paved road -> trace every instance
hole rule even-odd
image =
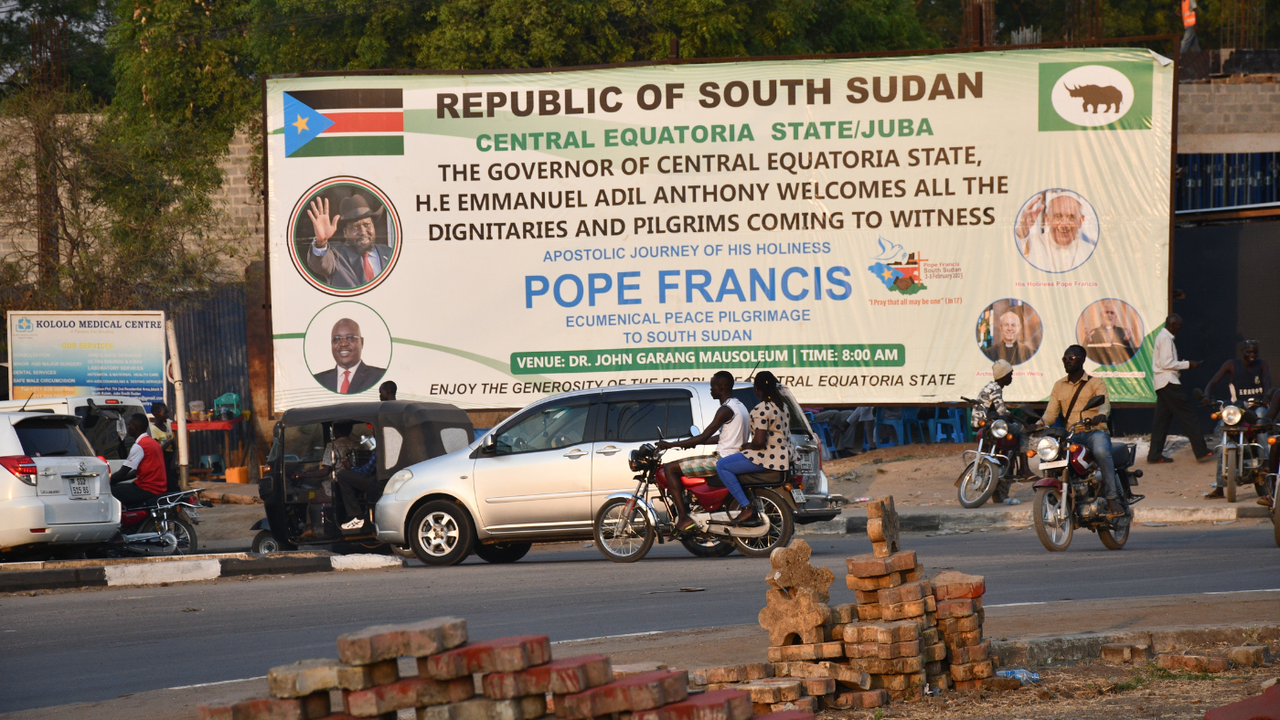
[[[595,550],[574,544],[538,548],[516,565],[496,566],[472,560],[461,566],[218,581],[167,587],[115,589],[0,598],[0,712],[103,699],[153,689],[260,676],[269,667],[307,657],[332,657],[336,635],[375,623],[398,622],[444,614],[464,616],[475,638],[539,632],[561,640],[650,631],[752,623],[762,604],[766,561],[733,557],[711,560],[693,558],[678,546],[661,546],[636,565],[614,565],[603,560]],[[1232,524],[1136,529],[1125,551],[1106,552],[1092,534],[1080,534],[1069,552],[1054,555],[1043,550],[1031,530],[940,536],[904,535],[903,546],[915,550],[928,569],[951,568],[987,576],[987,605],[1280,588],[1280,557],[1269,528],[1255,520]],[[843,578],[843,557],[870,551],[865,537],[810,538],[816,560]],[[852,593],[837,580],[831,602],[852,602]]]

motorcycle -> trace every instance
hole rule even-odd
[[[1216,476],[1219,486],[1223,488],[1226,500],[1230,503],[1236,502],[1237,486],[1253,484],[1258,497],[1270,497],[1268,484],[1266,480],[1269,450],[1269,436],[1275,427],[1273,423],[1259,421],[1259,413],[1266,405],[1251,397],[1243,407],[1206,397],[1197,389],[1193,394],[1202,403],[1216,406],[1211,418],[1218,421],[1221,432],[1218,452]]]
[[[1012,417],[984,421],[978,430],[978,449],[964,452],[966,467],[956,481],[959,503],[966,508],[976,508],[993,499],[998,503],[1007,499],[1010,487],[1016,480],[1020,438],[1024,431],[1023,423]],[[979,400],[961,397],[974,408],[985,407]]]
[[[212,507],[212,503],[199,499],[202,488],[165,494],[140,507],[123,510],[121,514],[120,534],[107,544],[107,553],[114,556],[132,555],[155,556],[182,555],[195,554],[199,545],[194,525],[199,522],[198,508]]]
[[[682,478],[684,499],[697,528],[681,537],[680,541],[689,552],[700,557],[722,557],[736,550],[746,557],[767,557],[775,548],[788,545],[792,537],[797,503],[804,504],[803,490],[794,489],[786,472],[760,472],[738,476],[743,489],[764,522],[757,527],[740,527],[732,524],[731,519],[740,508],[715,476],[707,478]],[[636,473],[637,486],[634,492],[613,495],[606,499],[594,518],[593,531],[596,546],[607,559],[621,563],[635,562],[647,555],[656,539],[661,544],[671,534],[677,514],[666,487],[661,451],[647,443],[630,453],[629,468]]]
[[[1075,528],[1080,527],[1097,533],[1100,540],[1107,549],[1119,550],[1127,543],[1133,514],[1131,510],[1121,517],[1109,517],[1101,475],[1091,450],[1085,445],[1069,442],[1070,434],[1090,431],[1094,427],[1085,420],[1069,428],[1049,427],[1036,430],[1033,434],[1039,436],[1033,451],[1040,461],[1039,468],[1043,477],[1034,484],[1033,522],[1038,539],[1048,551],[1064,551],[1069,547]],[[1142,496],[1133,495],[1131,489],[1143,474],[1140,469],[1132,469],[1135,457],[1135,446],[1131,443],[1112,443],[1112,457],[1117,481],[1123,496],[1129,498],[1130,505],[1141,500]],[[1095,396],[1084,406],[1085,410],[1098,407],[1106,401],[1103,396]]]

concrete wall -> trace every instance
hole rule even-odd
[[[1179,84],[1178,152],[1183,154],[1204,153],[1251,153],[1280,151],[1280,84],[1273,75],[1235,76],[1212,82]]]

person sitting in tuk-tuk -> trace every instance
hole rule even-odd
[[[370,458],[364,464],[347,469],[337,470],[334,476],[339,488],[343,502],[343,506],[350,519],[340,526],[344,530],[357,530],[364,527],[364,506],[356,493],[364,493],[367,500],[370,493],[376,489],[379,493],[383,486],[378,481],[376,470],[377,455],[376,450],[371,452]]]
[[[298,479],[327,477],[336,470],[340,470],[349,467],[349,458],[357,447],[356,442],[350,437],[354,423],[350,421],[336,421],[331,425],[332,440],[326,445],[322,454],[319,468],[312,471],[300,472],[293,476]]]

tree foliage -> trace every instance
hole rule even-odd
[[[31,63],[31,28],[33,23],[59,23],[63,28],[66,80],[69,87],[88,91],[91,96],[100,100],[109,99],[113,93],[112,59],[105,46],[105,31],[113,21],[113,12],[109,0],[3,0],[3,10],[0,14],[0,79],[5,80],[6,93],[27,85]]]

